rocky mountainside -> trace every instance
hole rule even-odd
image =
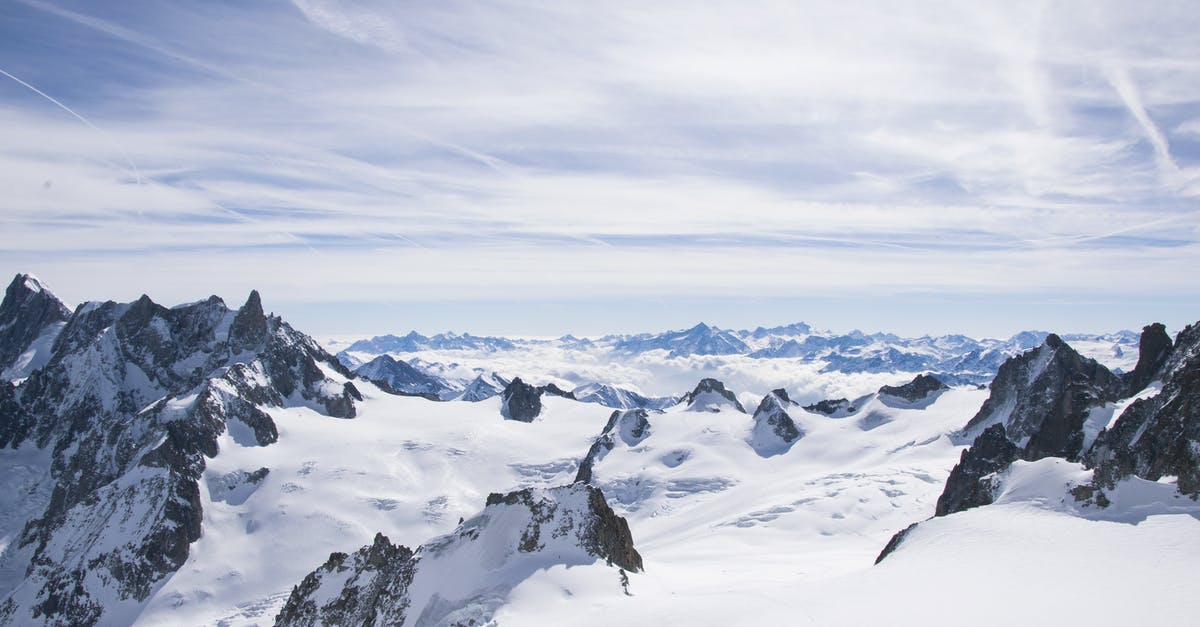
[[[462,392],[461,388],[456,387],[442,378],[419,370],[403,360],[396,359],[387,354],[382,355],[354,369],[355,374],[371,381],[386,390],[399,394],[410,394],[428,397],[433,401],[451,397]]]
[[[1165,356],[1161,338],[1150,342],[1145,355],[1150,363],[1162,363],[1158,368],[1148,367],[1144,371],[1153,373],[1138,379],[1161,380],[1162,388],[1157,394],[1133,401],[1111,426],[1102,431],[1085,457],[1085,464],[1095,468],[1095,485],[1102,489],[1112,489],[1119,480],[1132,475],[1155,482],[1167,476],[1177,477],[1178,491],[1195,499],[1200,498],[1200,323],[1188,326],[1179,333],[1173,346]],[[1147,334],[1158,334],[1161,329],[1147,328]]]
[[[337,625],[486,625],[515,586],[538,570],[554,565],[579,566],[601,562],[621,570],[613,574],[613,586],[628,585],[626,573],[642,571],[642,558],[634,547],[628,524],[609,507],[601,491],[582,482],[567,486],[545,489],[528,489],[489,496],[482,513],[462,522],[453,533],[429,541],[413,551],[390,543],[381,533],[374,542],[351,555],[336,553],[295,587],[275,622],[281,626]]]
[[[265,408],[303,405],[333,417],[353,418],[359,397],[347,371],[314,341],[263,310],[257,291],[239,309],[230,311],[218,297],[169,309],[143,297],[131,303],[84,303],[65,322],[46,364],[14,388],[6,383],[0,395],[0,447],[38,452],[45,461],[39,480],[44,488],[24,494],[1,534],[14,538],[0,554],[0,572],[19,574],[1,582],[0,622],[11,624],[47,623],[81,625],[123,621],[123,613],[139,606],[162,580],[187,560],[190,544],[199,538],[203,516],[198,481],[208,459],[218,454],[217,437],[227,431],[243,443],[266,447],[276,441],[278,429]],[[6,300],[0,310],[19,315],[0,324],[21,324],[29,309]],[[29,293],[10,289],[10,294],[28,305]],[[39,310],[57,316],[54,301]]]
[[[788,413],[788,409],[798,406],[788,398],[787,390],[777,389],[764,396],[753,416],[754,425],[749,442],[759,455],[765,457],[786,453],[796,441],[804,435]]]
[[[26,274],[17,274],[6,289],[4,298],[0,305],[0,379],[21,379],[44,365],[49,359],[54,341],[71,314],[70,309],[35,278]]]
[[[1040,347],[1004,362],[991,386],[991,395],[978,412],[966,425],[961,436],[969,442],[991,424],[1004,424],[1008,437],[1025,449],[1025,458],[1034,459],[1050,456],[1078,459],[1084,447],[1084,423],[1091,409],[1123,397],[1127,389],[1121,379],[1095,360],[1084,358],[1056,335],[1050,333]]]
[[[688,411],[696,411],[715,412],[724,407],[730,407],[742,413],[746,413],[744,408],[734,393],[726,388],[723,382],[710,378],[706,378],[701,380],[693,390],[685,395],[678,404],[686,406]]]
[[[1102,508],[1112,504],[1105,492],[1115,490],[1119,481],[1132,477],[1152,481],[1174,476],[1177,492],[1195,499],[1200,493],[1200,325],[1187,326],[1172,343],[1162,324],[1146,325],[1141,339],[1138,364],[1131,372],[1120,378],[1096,362],[1082,357],[1056,335],[1048,335],[1044,344],[1003,364],[992,386],[991,395],[959,435],[977,434],[950,474],[934,514],[938,518],[993,503],[1002,486],[1004,474],[1016,461],[1033,462],[1052,457],[1079,463],[1090,472],[1091,481],[1070,489],[1073,499]],[[898,548],[915,525],[898,533],[879,555],[879,561]],[[1146,386],[1161,381],[1161,389]]]

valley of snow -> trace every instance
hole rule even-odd
[[[550,567],[518,582],[494,620],[499,624],[806,624],[821,625],[1009,623],[1034,614],[1040,623],[1090,618],[1093,624],[1122,624],[1118,617],[1137,615],[1144,624],[1183,624],[1200,609],[1200,601],[1182,589],[1200,552],[1200,508],[1185,498],[1176,510],[1154,510],[1116,521],[1087,519],[1052,497],[1066,498],[1062,471],[990,506],[932,521],[884,563],[871,565],[892,533],[928,516],[961,449],[946,436],[963,425],[987,396],[986,390],[959,388],[944,392],[927,409],[909,409],[887,398],[863,398],[856,412],[840,419],[790,408],[804,436],[783,454],[761,458],[749,444],[751,417],[726,406],[717,412],[685,411],[683,406],[648,415],[649,433],[631,446],[623,439],[595,465],[594,481],[616,511],[628,520],[646,572],[629,575],[629,594],[624,595],[615,569],[603,565]],[[353,552],[381,531],[395,543],[413,547],[448,531],[480,510],[489,492],[571,483],[583,455],[609,418],[610,408],[547,397],[542,415],[531,423],[501,420],[499,399],[445,403],[388,395],[361,381],[364,399],[354,420],[333,419],[304,408],[271,410],[281,435],[270,447],[241,446],[237,431],[221,437],[221,451],[204,472],[204,532],[184,566],[153,595],[138,624],[270,625],[294,585],[335,551]],[[246,478],[264,466],[270,472],[257,483]],[[1125,511],[1121,493],[1111,512]],[[1132,600],[1114,611],[1113,599]]]

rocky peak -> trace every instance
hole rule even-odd
[[[842,416],[854,413],[858,409],[847,398],[839,398],[837,399],[827,399],[802,407],[806,411],[823,414],[832,417]]]
[[[1133,371],[1125,374],[1122,378],[1126,385],[1128,394],[1135,394],[1145,388],[1156,376],[1170,357],[1173,347],[1172,341],[1163,324],[1159,323],[1153,323],[1144,327],[1139,342],[1139,356],[1137,364]]]
[[[1162,390],[1157,395],[1133,401],[1109,428],[1101,432],[1084,460],[1087,465],[1095,468],[1095,480],[1098,487],[1111,489],[1119,479],[1132,475],[1155,482],[1167,476],[1177,477],[1178,491],[1194,498],[1200,498],[1200,322],[1187,327],[1178,334],[1172,351],[1160,371],[1163,382]]]
[[[1005,469],[1020,457],[1020,448],[1010,441],[1002,424],[997,423],[986,428],[975,440],[970,447],[961,454],[959,463],[952,469],[943,492],[937,501],[935,516],[943,516],[993,502],[992,484],[985,478]]]
[[[296,586],[276,620],[276,625],[361,624],[488,624],[513,588],[530,576],[552,565],[580,566],[600,561],[628,572],[640,572],[644,565],[635,547],[626,521],[611,509],[600,490],[582,483],[547,489],[526,489],[504,494],[490,494],[482,513],[462,522],[454,532],[428,541],[414,552],[393,545],[381,535],[351,556],[335,552],[328,561]],[[488,560],[500,563],[479,563],[481,547],[487,547]],[[457,593],[446,592],[445,580],[453,577]],[[621,578],[613,577],[614,585],[621,585]]]
[[[238,311],[230,327],[229,334],[229,341],[231,349],[235,351],[252,349],[264,341],[268,333],[267,317],[264,312],[260,296],[257,290],[252,290],[246,302]]]
[[[543,390],[528,384],[516,377],[507,385],[501,395],[501,414],[505,419],[531,423],[542,411],[541,397]]]
[[[910,404],[917,403],[927,400],[930,395],[949,389],[944,383],[934,376],[926,374],[916,376],[911,382],[898,386],[882,386],[879,390],[880,395],[902,400]]]
[[[1044,457],[1053,456],[1076,460],[1083,451],[1084,439],[1083,426],[1090,410],[1104,403],[1117,400],[1126,388],[1121,380],[1095,360],[1084,358],[1056,335],[1050,333],[1041,346],[1009,359],[1001,366],[991,386],[991,395],[959,434],[959,438],[974,438],[987,427],[999,423],[1004,424],[1009,438],[1023,449],[1022,457],[1031,461]]]
[[[581,461],[574,481],[588,483],[592,481],[595,464],[616,447],[618,440],[630,447],[636,446],[650,436],[651,429],[647,410],[639,408],[624,410],[614,410],[600,434],[593,442],[585,456]]]
[[[777,389],[763,397],[753,417],[754,425],[748,442],[761,457],[769,457],[787,452],[795,441],[799,440],[804,434],[787,412],[787,408],[795,405],[789,398],[785,390]]]
[[[5,372],[4,378],[17,378],[27,376],[32,370],[42,366],[49,357],[54,338],[72,312],[37,279],[27,274],[18,274],[8,286],[0,306],[0,372]]]
[[[248,427],[252,439],[242,445],[268,445],[277,439],[276,425],[263,407],[293,405],[322,407],[332,416],[353,417],[358,391],[339,375],[326,376],[322,364],[341,373],[340,366],[311,339],[272,317],[269,334],[256,294],[238,315],[245,330],[260,325],[262,340],[252,352],[232,351],[220,330],[234,316],[217,297],[168,309],[144,296],[131,303],[84,303],[72,314],[53,343],[53,357],[23,382],[15,396],[10,387],[0,387],[0,410],[6,415],[0,438],[13,448],[28,441],[53,453],[50,477],[54,491],[41,511],[32,511],[12,545],[27,548],[0,567],[27,572],[27,583],[0,605],[0,623],[90,624],[109,621],[98,599],[140,602],[187,560],[190,544],[199,538],[202,522],[199,482],[208,458],[217,455],[218,437],[237,421]]]
[[[731,406],[740,412],[746,413],[745,409],[737,399],[733,392],[727,389],[721,381],[711,378],[703,378],[693,390],[684,396],[680,403],[686,405],[688,411],[704,411],[713,412],[720,411],[722,406]]]

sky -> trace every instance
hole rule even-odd
[[[267,307],[316,336],[411,331],[544,335],[652,331],[704,322],[739,329],[805,320],[823,329],[1006,336],[1022,329],[1102,332],[1162,321],[1175,330],[1200,318],[1200,6],[1194,2],[683,2],[238,1],[115,2],[8,0],[0,4],[0,273],[33,272],[68,302],[133,299],[144,293],[169,306],[218,294],[234,306],[258,288]]]

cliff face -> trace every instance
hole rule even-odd
[[[1004,424],[1008,438],[1021,447],[1025,459],[1037,459],[1051,456],[1077,460],[1082,452],[1085,438],[1083,427],[1089,411],[1105,403],[1117,400],[1123,396],[1125,386],[1120,379],[1094,360],[1082,357],[1056,335],[1050,334],[1041,346],[1009,360],[1003,364],[991,386],[991,395],[958,436],[970,441],[992,424]]]
[[[1100,433],[1084,461],[1096,469],[1095,477],[1098,486],[1111,488],[1117,480],[1132,475],[1155,481],[1166,476],[1178,477],[1179,492],[1200,499],[1200,323],[1187,327],[1179,333],[1171,353],[1156,372],[1163,382],[1162,391],[1151,397],[1137,400],[1126,409],[1111,427]]]

